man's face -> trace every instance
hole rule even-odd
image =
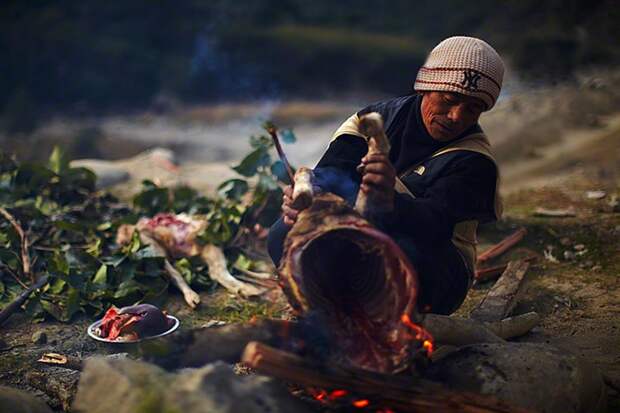
[[[429,134],[435,139],[439,141],[447,141],[455,138],[477,122],[485,106],[481,99],[452,92],[433,92],[424,92],[421,105],[421,111],[423,122]]]

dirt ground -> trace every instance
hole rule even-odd
[[[524,240],[496,262],[503,262],[533,253],[540,257],[531,266],[526,276],[526,290],[514,313],[521,313],[534,310],[543,316],[542,324],[518,340],[530,342],[546,342],[580,355],[594,363],[604,374],[608,388],[610,412],[620,411],[620,220],[619,207],[612,202],[620,195],[620,116],[609,116],[600,120],[604,125],[567,136],[560,150],[545,149],[518,159],[509,159],[504,170],[504,191],[505,217],[497,223],[483,226],[480,231],[480,252],[523,225],[528,231]],[[37,374],[56,376],[53,368],[41,366],[36,361],[45,351],[83,357],[133,350],[127,346],[110,346],[95,342],[86,336],[86,328],[93,320],[79,318],[68,324],[53,322],[32,324],[22,315],[15,315],[2,328],[0,338],[0,384],[27,389],[42,397],[56,410],[60,411],[70,403],[70,393],[66,398],[50,396],[41,390]],[[203,305],[194,313],[184,305],[179,294],[174,291],[165,309],[181,318],[182,328],[205,326],[214,320],[228,322],[245,321],[255,317],[279,317],[286,313],[286,304],[280,299],[273,301],[244,301],[217,290],[217,293],[201,293]],[[492,286],[491,282],[475,285],[457,315],[466,316]],[[534,216],[537,207],[552,209],[573,209],[576,216],[563,218]],[[33,336],[42,332],[48,336],[46,342],[33,343]],[[605,191],[601,199],[588,199],[588,191]],[[76,376],[65,377],[68,381],[75,381]]]

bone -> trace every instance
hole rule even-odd
[[[232,276],[228,270],[225,256],[220,248],[212,244],[207,244],[202,247],[201,255],[202,259],[206,262],[209,268],[209,276],[229,291],[235,294],[238,294],[245,297],[257,296],[263,294],[265,290],[239,280]]]
[[[184,299],[190,308],[195,309],[197,305],[199,305],[201,300],[199,294],[192,290],[186,282],[178,271],[177,271],[166,258],[165,263],[165,269],[171,280],[174,285],[180,290],[184,297]]]
[[[151,246],[158,255],[165,258],[165,270],[171,282],[180,290],[184,297],[184,299],[190,308],[195,309],[198,304],[200,304],[200,297],[187,283],[178,271],[172,265],[167,258],[167,254],[165,248],[162,246],[155,240],[145,234],[140,233],[140,238],[143,243]],[[121,233],[119,230],[119,236]]]
[[[389,141],[383,128],[383,120],[380,114],[376,112],[374,112],[361,116],[358,130],[368,138],[368,150],[367,155],[376,154],[388,154],[390,149]],[[385,201],[384,199],[359,191],[355,205],[355,210],[365,217],[371,217],[374,213],[388,212],[393,209],[393,204]]]
[[[313,171],[309,168],[305,167],[300,167],[296,172],[294,178],[294,183],[292,199],[292,206],[294,209],[301,210],[306,209],[312,202],[314,195],[313,185],[314,175]]]

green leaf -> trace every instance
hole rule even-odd
[[[284,129],[280,131],[280,136],[282,140],[282,142],[287,143],[295,143],[296,141],[296,137],[292,130],[290,129]]]
[[[48,291],[53,294],[60,294],[64,288],[66,284],[66,281],[62,279],[58,278],[53,281],[53,283],[51,283]]]
[[[133,206],[149,215],[154,215],[159,212],[169,211],[171,206],[170,203],[170,196],[167,188],[161,188],[155,187],[139,193],[133,198]]]
[[[56,319],[60,321],[63,321],[64,316],[62,307],[59,305],[53,302],[46,300],[41,299],[40,302],[41,305],[44,310],[51,315]]]
[[[86,252],[89,254],[95,257],[99,257],[101,255],[102,249],[103,240],[99,238],[87,245]]]
[[[96,284],[105,285],[107,281],[107,265],[103,264],[104,265],[101,265],[99,269],[95,275],[93,279],[93,283]]]
[[[143,286],[134,280],[130,280],[120,283],[113,295],[114,299],[119,299],[124,298],[134,293],[142,291]]]
[[[248,270],[251,268],[252,264],[252,260],[250,260],[247,256],[243,254],[239,254],[234,264],[235,267],[238,267],[243,269]]]
[[[64,151],[58,146],[55,146],[49,159],[48,165],[50,170],[57,174],[60,174],[67,170],[69,165],[69,162],[65,155]]]
[[[291,184],[288,173],[285,166],[283,162],[279,160],[278,160],[272,164],[270,168],[271,173],[281,182],[285,183],[286,184]]]
[[[5,286],[1,279],[0,281],[0,297],[1,299],[5,292]]]
[[[133,235],[132,233],[132,238],[130,242],[122,248],[123,253],[128,254],[133,254],[137,252],[140,248],[141,247],[141,243],[139,235],[137,231],[134,231]]]
[[[161,256],[152,246],[148,245],[147,245],[134,253],[133,258],[136,259],[141,260],[147,258],[161,258]]]
[[[265,147],[259,147],[248,155],[242,160],[240,164],[232,168],[234,170],[241,175],[248,177],[255,175],[260,167],[266,166],[270,164],[271,160],[270,156]]]
[[[80,311],[80,295],[78,290],[74,288],[70,288],[67,292],[67,297],[66,304],[63,315],[64,317],[64,321],[70,321],[70,320],[74,314]]]
[[[69,273],[69,264],[66,258],[65,254],[59,251],[55,251],[50,262],[51,264],[50,271],[66,275],[70,274]]]
[[[259,180],[257,186],[259,190],[267,192],[272,191],[278,189],[278,185],[277,182],[272,176],[264,174],[259,175]]]
[[[187,258],[182,258],[175,262],[174,266],[179,272],[183,277],[187,283],[191,285],[193,281],[194,277],[194,273],[192,270],[192,266],[190,262]]]
[[[247,181],[239,179],[228,179],[218,186],[218,192],[221,196],[231,200],[238,201],[240,200],[242,196],[246,194],[249,188]]]

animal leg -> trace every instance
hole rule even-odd
[[[220,284],[229,291],[245,297],[261,295],[265,290],[238,280],[231,275],[227,268],[226,259],[221,249],[212,244],[208,244],[203,247],[201,254],[202,259],[206,262],[209,267],[209,275],[212,279]]]

